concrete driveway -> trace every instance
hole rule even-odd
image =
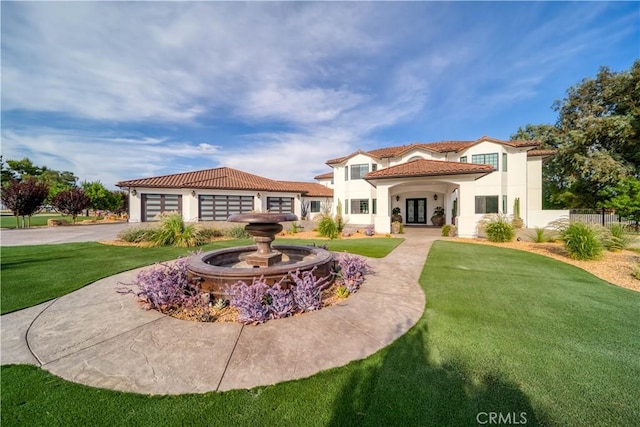
[[[135,226],[135,224],[123,223],[113,223],[111,224],[100,224],[80,225],[57,227],[36,227],[28,229],[4,229],[0,230],[0,246],[8,246],[32,245],[95,241],[108,240],[114,240],[119,232],[124,229]]]

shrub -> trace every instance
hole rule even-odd
[[[636,279],[640,280],[640,263],[638,263],[635,268],[633,274],[633,275]]]
[[[352,293],[356,292],[364,281],[366,274],[371,271],[371,269],[364,258],[353,255],[351,255],[345,251],[345,252],[338,256],[337,262],[338,264],[338,281],[342,287],[344,286]]]
[[[314,269],[310,271],[301,272],[298,270],[289,273],[290,277],[295,284],[293,291],[294,300],[298,308],[304,312],[320,309],[322,302],[321,296],[322,288],[328,282],[328,278],[318,278],[312,273],[316,270]]]
[[[133,228],[125,229],[119,232],[117,238],[125,242],[136,243],[149,242],[153,240],[153,235],[155,232],[154,228],[150,227],[143,226]]]
[[[448,225],[444,225],[442,229],[441,234],[444,237],[451,237],[455,236],[456,232],[456,228],[454,225],[446,224]]]
[[[179,307],[193,307],[201,303],[200,293],[198,288],[188,281],[186,267],[188,258],[180,258],[172,264],[157,264],[154,268],[141,271],[138,275],[135,284],[140,289],[136,294],[145,304],[146,308],[164,311],[168,309]]]
[[[204,239],[200,235],[194,224],[186,226],[181,214],[177,213],[170,213],[168,214],[161,214],[161,223],[159,227],[153,234],[151,241],[157,246],[193,247],[204,243]]]
[[[225,228],[223,231],[224,236],[233,238],[238,239],[251,239],[251,235],[249,235],[245,229],[245,226],[241,225],[235,225],[228,228]]]
[[[221,237],[223,236],[223,232],[221,230],[214,228],[204,227],[198,229],[198,232],[200,236],[203,240],[209,240],[214,238]]]
[[[318,278],[313,274],[315,270],[303,272],[298,271],[289,272],[287,276],[273,286],[269,286],[263,278],[253,280],[251,286],[241,280],[232,286],[226,286],[226,293],[231,296],[230,304],[239,310],[238,321],[242,323],[262,323],[269,319],[276,319],[286,317],[301,311],[310,311],[319,309],[322,303],[321,294],[324,285],[328,283],[328,278]],[[289,277],[296,285],[289,289],[283,289],[281,285]]]
[[[513,240],[515,236],[515,230],[513,224],[503,215],[488,215],[481,221],[481,225],[484,229],[487,235],[488,240],[494,242],[508,242]]]
[[[267,302],[269,303],[267,307],[271,319],[275,319],[287,317],[291,315],[297,311],[297,307],[294,298],[293,291],[290,289],[282,289],[281,284],[277,283],[267,291]]]
[[[319,235],[323,237],[327,237],[331,239],[334,239],[338,237],[338,229],[336,223],[331,216],[323,215],[320,219],[317,227]]]
[[[350,293],[346,286],[343,286],[341,285],[336,287],[336,296],[339,298],[344,298],[348,297]]]
[[[574,222],[560,230],[560,236],[568,253],[571,258],[579,260],[591,260],[599,258],[602,254],[604,247],[601,239],[595,227],[581,222]]]
[[[263,277],[259,279],[254,278],[251,286],[241,280],[234,285],[226,288],[226,292],[231,296],[230,304],[239,310],[238,321],[242,323],[262,323],[268,319],[269,315],[269,310],[267,302],[267,293],[269,286],[266,282]]]
[[[548,232],[546,228],[542,227],[535,227],[532,233],[530,232],[526,234],[533,242],[538,243],[543,243],[548,242],[553,240],[553,238]]]
[[[621,224],[612,224],[608,226],[608,232],[604,233],[606,240],[602,242],[608,250],[620,250],[627,249],[634,242],[635,238],[634,236],[627,232],[625,225]]]

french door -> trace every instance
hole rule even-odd
[[[426,215],[426,208],[427,198],[410,198],[406,200],[406,224],[426,224],[427,220]]]

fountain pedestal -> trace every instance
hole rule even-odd
[[[227,221],[234,222],[246,222],[245,230],[253,237],[257,247],[257,251],[251,254],[247,255],[245,260],[247,264],[254,268],[263,267],[270,267],[279,263],[282,261],[282,253],[272,249],[271,244],[275,238],[275,235],[281,232],[283,227],[279,222],[286,221],[295,221],[298,219],[296,215],[292,214],[264,213],[266,214],[237,214],[229,217]]]
[[[281,224],[250,223],[244,229],[253,237],[257,247],[257,251],[246,256],[245,262],[252,267],[269,267],[282,261],[282,253],[272,248],[271,244],[275,238],[275,235],[282,231],[283,227]]]

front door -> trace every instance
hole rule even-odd
[[[406,200],[406,224],[426,224],[426,198],[410,198]]]

